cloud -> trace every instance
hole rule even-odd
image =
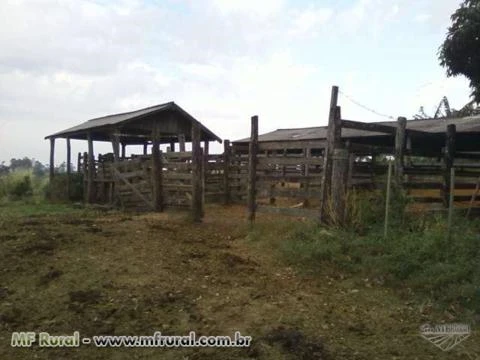
[[[318,28],[328,22],[332,18],[333,14],[333,9],[329,8],[318,8],[313,6],[309,6],[309,7],[303,10],[299,11],[294,15],[292,27],[290,31],[293,36],[314,36],[318,35]]]

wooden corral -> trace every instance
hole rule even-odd
[[[93,119],[76,126],[46,137],[51,142],[50,163],[50,178],[54,177],[54,157],[55,139],[65,138],[67,142],[67,177],[71,174],[71,160],[70,139],[88,140],[88,152],[79,155],[77,161],[78,171],[84,175],[84,188],[85,200],[90,203],[117,203],[128,209],[161,211],[166,206],[178,206],[191,208],[193,219],[198,222],[203,215],[203,208],[206,197],[210,198],[224,186],[224,178],[216,171],[223,168],[223,164],[217,164],[219,157],[208,154],[209,141],[221,141],[221,139],[173,102],[140,110]],[[94,159],[94,145],[95,141],[112,142],[112,153],[101,155]],[[143,145],[143,154],[125,157],[125,148],[130,145]],[[185,152],[185,142],[192,142],[192,152]],[[161,152],[160,144],[169,144],[169,152]],[[147,153],[150,146],[151,152]]]
[[[328,126],[310,128],[282,129],[258,136],[258,119],[252,123],[252,137],[232,142],[233,153],[251,155],[248,179],[248,200],[249,218],[253,220],[255,211],[280,213],[314,217],[323,219],[334,216],[336,221],[341,221],[345,215],[345,200],[348,189],[381,189],[385,187],[388,162],[393,162],[395,184],[404,189],[415,204],[436,204],[436,208],[448,206],[451,168],[455,169],[454,199],[455,205],[468,207],[476,204],[472,199],[472,193],[478,191],[480,170],[480,116],[452,118],[410,120],[400,116],[397,121],[370,123],[342,119],[340,107],[337,103],[339,87],[333,87],[332,92]]]

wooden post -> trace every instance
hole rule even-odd
[[[202,205],[203,192],[202,169],[202,165],[203,161],[202,156],[202,151],[200,137],[200,124],[196,121],[192,123],[192,166],[193,164],[192,173],[192,220],[195,222],[201,222],[203,212]],[[183,141],[183,152],[185,143]],[[180,149],[182,150],[182,145],[180,145]]]
[[[388,164],[387,184],[386,193],[385,216],[384,225],[384,237],[386,240],[388,233],[388,225],[389,217],[390,201],[391,183],[392,169],[392,165],[390,161]]]
[[[88,173],[88,167],[87,169],[88,161],[88,154],[89,153],[85,152],[83,154],[83,162],[82,166],[83,176],[82,182],[83,186],[83,194],[84,202],[88,202],[88,193],[87,189],[88,181],[87,183]]]
[[[93,143],[92,134],[89,132],[87,136],[88,144],[88,167],[87,190],[87,199],[88,203],[95,203],[95,163]]]
[[[324,152],[324,165],[322,171],[322,180],[320,192],[320,209],[319,220],[323,221],[325,216],[325,212],[330,191],[331,178],[332,172],[332,156],[335,145],[335,135],[339,133],[336,128],[339,121],[336,121],[336,116],[339,115],[337,108],[339,86],[333,86],[331,92],[331,97],[329,115],[327,137],[327,141]]]
[[[180,134],[178,135],[179,147],[179,151],[181,152],[185,152],[185,143],[186,141],[185,136],[184,134]],[[193,140],[192,138],[192,142],[193,144]]]
[[[406,129],[406,123],[407,121],[405,117],[399,117],[397,120],[397,127],[395,135],[395,180],[398,187],[403,187],[403,178],[404,156],[406,141],[405,135]]]
[[[148,144],[146,143],[144,143],[143,146],[143,155],[147,155],[147,148]]]
[[[67,189],[67,199],[70,199],[70,195],[71,191],[70,192],[71,173],[71,145],[70,138],[68,137],[66,138],[67,152],[67,185],[66,183]]]
[[[206,141],[204,141],[203,159],[202,168],[202,174],[203,190],[204,188],[202,199],[202,208],[204,211],[205,205],[205,199],[207,186],[206,186],[208,174],[208,165],[209,147],[209,143],[207,139]]]
[[[54,172],[55,168],[54,163],[55,143],[55,138],[51,137],[53,138],[50,138],[50,158],[49,171],[49,175],[50,181],[52,181],[54,176]]]
[[[450,181],[449,202],[448,215],[447,236],[447,240],[449,240],[451,236],[451,231],[453,215],[454,205],[454,201],[455,179],[455,168],[451,166],[450,173]]]
[[[119,138],[119,136],[114,134],[112,137],[112,146],[114,157],[114,162],[118,162],[120,157]]]
[[[172,141],[170,143],[170,150],[171,152],[175,152],[175,143],[176,142]]]
[[[444,156],[444,195],[443,197],[445,206],[449,206],[449,202],[451,182],[450,178],[451,170],[453,167],[454,162],[455,150],[456,124],[451,124],[447,126],[446,135],[446,140]]]
[[[348,173],[349,157],[348,149],[334,149],[332,160],[332,179],[336,179],[331,183],[332,191],[332,205],[333,207],[332,222],[336,224],[341,225],[344,219],[346,200],[346,182]]]
[[[251,119],[251,135],[249,145],[249,151],[248,174],[248,190],[247,194],[248,214],[248,219],[251,225],[255,221],[256,201],[256,174],[257,162],[258,140],[258,116],[253,116]]]
[[[230,164],[230,141],[228,140],[224,140],[224,149],[223,160],[224,194],[224,204],[226,205],[230,204],[231,201],[229,176]]]
[[[309,161],[311,157],[311,149],[309,148],[305,148],[304,151],[305,163],[303,171],[304,179],[303,189],[305,194],[303,202],[303,207],[308,207],[309,205],[309,193],[310,187],[309,170],[310,166]]]
[[[81,152],[78,153],[77,164],[77,173],[81,173],[81,164],[82,156]]]
[[[121,158],[124,159],[125,159],[126,155],[126,145],[123,141],[121,144]]]
[[[160,144],[159,140],[160,136],[157,123],[155,122],[153,127],[152,138],[152,179],[153,207],[155,211],[163,211],[163,200],[162,163],[162,156],[160,148],[159,149]]]

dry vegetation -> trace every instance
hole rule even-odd
[[[62,206],[31,206],[11,204],[0,209],[0,359],[9,359],[326,359],[474,359],[474,353],[480,354],[478,333],[448,353],[443,353],[417,335],[422,323],[463,320],[461,311],[440,311],[430,301],[419,301],[408,289],[387,287],[380,279],[366,278],[364,274],[341,270],[326,259],[312,272],[285,260],[285,236],[292,229],[309,225],[300,219],[260,216],[254,230],[249,232],[242,207],[208,207],[204,223],[196,226],[187,221],[184,213],[145,214],[141,215],[78,209]],[[165,334],[182,335],[192,330],[203,335],[231,335],[236,330],[253,337],[253,346],[248,349],[97,349],[92,346],[82,346],[78,349],[10,348],[11,331],[47,331],[53,334],[70,334],[76,330],[84,336],[104,334],[121,335],[149,335],[158,330]]]

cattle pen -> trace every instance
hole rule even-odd
[[[227,204],[238,203],[247,205],[249,219],[254,220],[256,212],[280,213],[321,219],[334,218],[340,223],[346,216],[346,199],[350,191],[366,191],[386,188],[389,165],[393,168],[392,181],[395,187],[402,189],[414,204],[428,204],[429,209],[445,209],[454,204],[458,207],[475,208],[480,176],[480,116],[408,120],[400,116],[396,121],[378,122],[363,122],[343,119],[338,101],[339,88],[333,85],[327,126],[304,128],[280,129],[264,134],[258,134],[259,116],[251,117],[251,137],[234,141],[224,140],[222,154],[209,154],[209,142],[222,140],[173,102],[128,113],[98,118],[47,137],[51,144],[50,177],[55,176],[53,168],[55,139],[64,137],[67,142],[67,177],[71,172],[70,139],[88,140],[88,152],[78,154],[77,171],[82,175],[86,202],[116,204],[125,209],[162,211],[165,207],[181,207],[190,209],[197,222],[202,218],[205,203],[214,202]],[[93,141],[107,141],[112,143],[112,153],[94,156]],[[126,145],[143,145],[143,153],[125,157]],[[166,151],[160,151],[160,143],[169,145]],[[186,142],[192,142],[191,151],[186,151]]]

